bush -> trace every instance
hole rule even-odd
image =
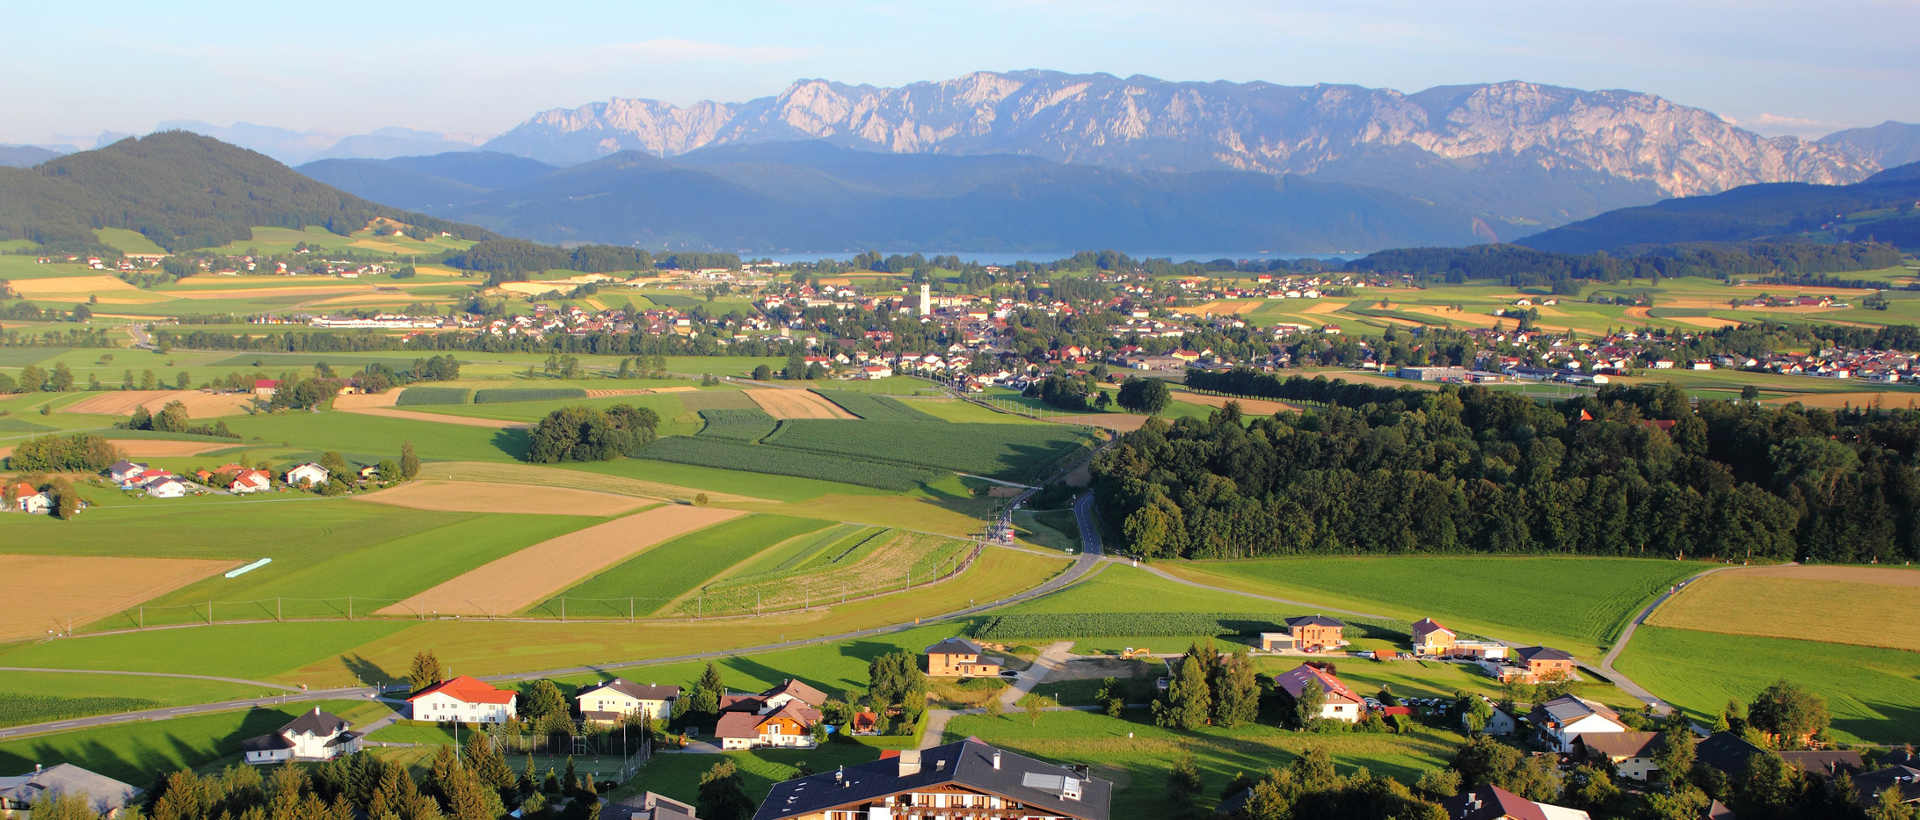
[[[102,437],[89,434],[41,436],[17,445],[7,462],[10,468],[17,471],[44,472],[101,472],[121,458],[121,452]]]

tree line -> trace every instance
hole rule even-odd
[[[1223,408],[1207,420],[1151,421],[1097,458],[1093,470],[1110,523],[1144,557],[1224,558],[1317,553],[1547,553],[1848,562],[1920,559],[1920,470],[1920,411],[1838,411],[1701,400],[1696,409],[1676,386],[1608,387],[1593,395],[1549,405],[1476,386],[1427,392],[1294,378],[1282,381],[1242,371],[1213,383],[1245,382],[1273,398],[1312,397],[1330,407],[1243,422],[1237,407]]]
[[[1635,255],[1619,256],[1604,253],[1566,254],[1507,244],[1492,244],[1458,248],[1409,248],[1380,251],[1346,264],[1348,272],[1401,273],[1457,285],[1472,280],[1495,279],[1511,286],[1553,286],[1556,293],[1578,293],[1577,280],[1610,282],[1628,279],[1697,276],[1725,278],[1732,275],[1779,274],[1792,275],[1877,269],[1898,265],[1903,257],[1898,247],[1876,242],[1811,243],[1807,242],[1754,242],[1727,244],[1685,244],[1653,247]]]

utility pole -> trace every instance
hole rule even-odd
[[[283,622],[282,596],[276,596],[276,622]]]

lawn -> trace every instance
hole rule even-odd
[[[1462,737],[1449,731],[1418,727],[1404,735],[1351,733],[1308,734],[1262,725],[1185,732],[1154,727],[1143,710],[1130,710],[1124,719],[1086,712],[1046,712],[1035,721],[1023,713],[955,717],[946,727],[945,742],[971,737],[1049,762],[1089,764],[1094,775],[1114,781],[1113,818],[1158,818],[1172,816],[1185,807],[1164,805],[1166,774],[1180,756],[1191,755],[1200,772],[1209,806],[1237,774],[1258,776],[1269,768],[1284,767],[1292,758],[1315,746],[1327,750],[1343,774],[1359,767],[1411,784],[1424,771],[1446,765]]]
[[[583,617],[625,616],[631,601],[639,603],[638,615],[666,609],[672,601],[697,589],[702,583],[777,543],[830,526],[826,521],[771,515],[753,515],[726,522],[667,541],[574,586],[537,607],[537,612],[558,614],[561,598],[567,599],[568,614]]]
[[[236,444],[252,447],[272,443],[313,452],[336,451],[352,461],[369,462],[398,458],[402,443],[411,442],[420,458],[427,460],[466,460],[505,461],[517,459],[526,449],[525,430],[504,430],[339,412],[295,412],[229,417],[226,423],[244,440]]]
[[[355,681],[354,672],[365,671],[369,676],[390,679],[404,676],[404,662],[379,675],[372,668],[359,667],[352,656],[354,648],[404,630],[408,621],[372,621],[226,625],[134,632],[16,645],[0,651],[0,665],[216,675],[283,682],[306,683],[306,678],[287,674],[290,669],[324,665],[337,672],[327,681],[343,684]]]
[[[1650,559],[1465,556],[1392,556],[1388,557],[1272,559],[1229,561],[1166,562],[1162,567],[1178,575],[1233,588],[1409,621],[1431,616],[1454,629],[1511,641],[1546,642],[1590,660],[1600,648],[1610,643],[1629,618],[1661,591],[1708,565],[1697,563]]]
[[[1731,698],[1746,704],[1762,689],[1779,678],[1789,680],[1825,697],[1833,722],[1831,732],[1837,740],[1900,744],[1920,736],[1920,653],[1777,638],[1757,637],[1648,626],[1637,630],[1633,640],[1615,664],[1620,670],[1654,693],[1705,721],[1720,712]]]
[[[71,763],[145,789],[158,775],[182,768],[196,768],[230,758],[238,761],[242,739],[274,731],[303,712],[315,706],[337,714],[366,705],[356,701],[325,701],[127,724],[0,742],[0,771],[29,772],[35,764]]]
[[[756,804],[764,799],[774,784],[795,776],[802,761],[815,772],[828,771],[840,766],[869,762],[878,758],[880,749],[858,742],[831,742],[811,750],[791,750],[769,749],[726,753],[724,757],[733,761],[738,768],[747,794]],[[630,782],[623,785],[620,794],[651,791],[691,803],[697,803],[699,778],[723,756],[699,754],[658,754]]]

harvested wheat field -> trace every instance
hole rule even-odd
[[[1049,421],[1061,423],[1098,427],[1119,432],[1130,432],[1138,429],[1145,424],[1147,416],[1122,413],[1096,413],[1090,414],[1048,417]]]
[[[741,391],[769,415],[776,419],[856,419],[857,417],[810,390],[761,388]]]
[[[159,458],[193,456],[212,451],[239,446],[239,442],[218,442],[151,439],[107,439],[108,443],[121,451],[129,458]],[[0,446],[0,457],[11,455],[14,446]]]
[[[1724,570],[1699,579],[1654,612],[1648,624],[1705,631],[1873,646],[1920,652],[1920,621],[1888,615],[1911,610],[1920,597],[1920,570],[1898,567],[1777,566]]]
[[[587,398],[598,398],[643,395],[655,392],[654,390],[645,388],[634,388],[632,389],[589,389],[585,390]]]
[[[9,592],[0,603],[0,642],[44,636],[50,630],[66,628],[69,623],[76,628],[114,614],[242,563],[233,560],[25,555],[0,555],[0,577],[8,578]]]
[[[361,393],[336,396],[332,403],[333,410],[352,411],[369,408],[394,407],[403,390],[398,388],[394,388],[381,393]]]
[[[1236,315],[1248,313],[1262,306],[1265,302],[1256,300],[1216,300],[1194,306],[1185,310],[1191,313],[1208,316],[1217,315]]]
[[[1269,416],[1281,412],[1299,412],[1302,408],[1276,401],[1250,398],[1208,395],[1186,392],[1175,392],[1172,398],[1178,401],[1218,408],[1230,401],[1238,403],[1243,413],[1249,415]]]
[[[159,413],[169,402],[178,401],[185,406],[190,416],[195,419],[244,413],[252,408],[255,397],[250,393],[213,393],[196,390],[131,390],[102,392],[61,408],[61,412],[121,416],[129,416],[136,407],[145,407],[150,413]]]
[[[1295,312],[1306,314],[1317,315],[1332,314],[1346,307],[1350,302],[1344,300],[1324,299],[1312,300],[1312,304]]]
[[[39,298],[54,295],[87,295],[95,293],[137,292],[136,288],[117,277],[105,275],[17,279],[10,282],[11,289],[25,298]]]
[[[500,483],[460,482],[417,480],[374,493],[355,496],[359,500],[421,510],[490,513],[560,514],[611,517],[621,515],[656,502],[652,499],[569,488]]]
[[[544,541],[488,563],[377,612],[386,615],[455,614],[480,615],[505,615],[532,607],[577,582],[598,573],[666,540],[745,514],[740,511],[683,505],[671,505],[646,511]]]
[[[496,429],[505,429],[529,427],[528,423],[496,419],[471,417],[404,410],[391,407],[372,406],[348,408],[341,408],[336,405],[336,409],[357,414],[455,425]]]

